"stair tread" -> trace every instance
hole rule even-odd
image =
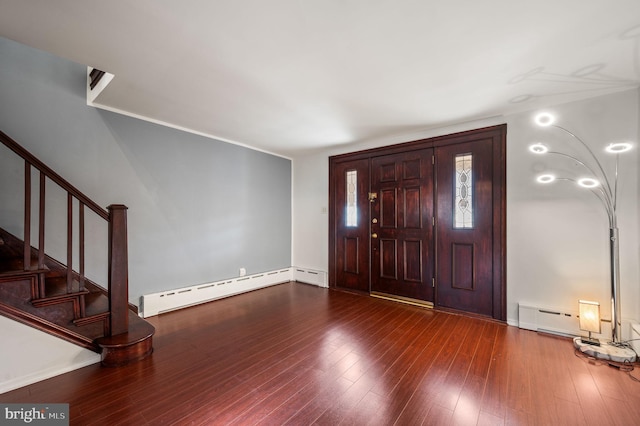
[[[45,265],[39,268],[37,263],[32,264],[29,269],[25,270],[22,266],[21,261],[17,267],[4,267],[7,265],[14,265],[5,263],[0,264],[0,274],[11,274],[16,273],[14,274],[27,273],[49,273],[51,270]]]
[[[127,332],[112,336],[107,336],[99,338],[96,342],[101,346],[124,346],[144,340],[151,336],[155,333],[155,327],[146,321],[140,318],[136,315],[130,312],[129,317],[129,331]]]
[[[81,318],[77,319],[73,321],[76,326],[80,326],[88,324],[95,322],[100,322],[102,325],[106,319],[107,321],[111,313],[107,312],[103,312],[91,315],[87,315]]]
[[[32,303],[40,303],[50,301],[62,300],[66,301],[67,300],[71,300],[74,298],[87,295],[89,293],[88,289],[70,293],[63,293],[52,295],[48,295],[42,298],[32,299]]]

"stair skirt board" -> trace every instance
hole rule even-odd
[[[582,332],[579,327],[579,316],[577,310],[535,306],[527,304],[518,304],[518,311],[519,315],[518,322],[518,327],[524,329],[572,337],[576,336],[587,335],[587,332]],[[593,334],[594,338],[605,339],[611,336],[611,324],[605,320],[601,320],[601,334]]]
[[[188,287],[145,295],[142,296],[141,316],[145,318],[174,310],[196,305],[266,287],[291,281],[297,281],[320,286],[327,287],[326,272],[292,267],[275,271],[267,272]]]

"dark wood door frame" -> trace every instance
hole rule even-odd
[[[376,156],[398,153],[427,148],[436,148],[442,146],[471,142],[475,140],[491,138],[493,142],[493,180],[494,184],[493,193],[494,214],[493,221],[493,288],[492,295],[493,299],[492,318],[502,321],[506,321],[506,138],[507,126],[505,124],[425,139],[335,156],[329,157],[329,197],[330,201],[329,218],[329,287],[337,288],[336,271],[338,253],[336,243],[337,218],[335,212],[335,206],[332,206],[335,195],[333,176],[340,162],[362,159],[369,159]]]

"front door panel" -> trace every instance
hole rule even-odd
[[[369,292],[369,203],[368,199],[369,179],[369,159],[338,162],[333,175],[334,199],[332,203],[336,220],[336,256],[335,260],[336,286],[343,288]]]
[[[493,314],[493,175],[492,138],[437,148],[436,159],[438,190],[437,195],[437,305],[489,316]]]
[[[371,241],[372,259],[371,291],[433,302],[432,280],[433,276],[433,183],[432,148],[404,153],[388,155],[373,158],[371,164],[371,192],[377,196],[372,202],[371,217]]]

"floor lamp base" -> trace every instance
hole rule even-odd
[[[602,342],[599,347],[588,343],[583,343],[581,337],[575,337],[573,340],[575,348],[586,355],[599,359],[608,360],[623,363],[631,363],[636,361],[636,354],[634,350],[629,348],[613,346],[610,342]]]

